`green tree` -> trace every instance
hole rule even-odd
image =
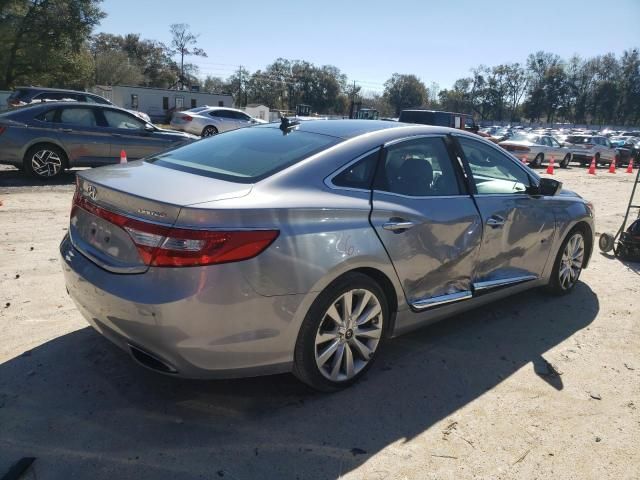
[[[424,83],[419,80],[418,77],[412,74],[402,74],[394,73],[391,78],[386,81],[384,85],[384,96],[388,102],[394,109],[395,114],[399,115],[400,111],[407,108],[416,107],[421,107],[425,100],[427,93]]]
[[[11,0],[4,2],[0,11],[0,88],[8,88],[20,83],[37,83],[64,82],[58,85],[80,87],[90,82],[92,66],[87,42],[93,28],[105,15],[99,7],[101,0]]]
[[[137,85],[143,82],[144,78],[144,74],[138,65],[132,63],[126,53],[122,51],[115,50],[97,53],[94,58],[95,60],[95,83],[99,85]]]

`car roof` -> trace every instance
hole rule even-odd
[[[406,128],[417,129],[424,133],[447,133],[453,130],[449,128],[397,122],[391,122],[380,120],[357,120],[345,119],[343,120],[306,120],[302,121],[296,126],[296,130],[306,132],[336,137],[344,139],[348,139],[374,132],[388,130]],[[280,128],[280,122],[275,122],[263,125],[257,128]]]
[[[7,112],[9,114],[18,114],[24,112],[39,110],[55,107],[63,106],[72,107],[79,107],[106,108],[120,110],[131,114],[131,111],[111,104],[102,104],[85,102],[69,101],[57,101],[49,101],[33,103]]]

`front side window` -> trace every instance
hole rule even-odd
[[[60,122],[71,125],[86,127],[96,127],[96,121],[94,113],[91,108],[62,108],[60,116]]]
[[[528,174],[508,156],[500,152],[495,148],[475,140],[464,138],[459,138],[459,142],[471,170],[478,194],[505,194],[524,193],[530,185],[530,180]]]
[[[375,185],[376,190],[414,197],[456,195],[461,194],[457,176],[449,155],[443,137],[429,137],[409,140],[393,145],[387,148],[383,163],[376,176]]]
[[[146,123],[132,115],[123,112],[105,109],[103,112],[108,127],[122,129],[143,129]]]

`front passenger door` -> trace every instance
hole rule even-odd
[[[555,221],[552,209],[548,207],[544,197],[528,195],[527,190],[531,183],[531,178],[525,168],[497,148],[480,141],[465,137],[458,137],[459,142],[475,188],[474,197],[482,218],[483,228],[483,237],[473,281],[474,289],[479,291],[537,279],[541,274],[549,255],[555,228]]]

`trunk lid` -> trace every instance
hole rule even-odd
[[[76,194],[70,220],[69,234],[74,247],[105,270],[120,273],[144,273],[148,268],[133,240],[131,231],[123,223],[123,218],[169,228],[174,225],[183,207],[208,202],[244,196],[251,191],[252,185],[235,183],[191,174],[166,168],[141,161],[78,172]]]

